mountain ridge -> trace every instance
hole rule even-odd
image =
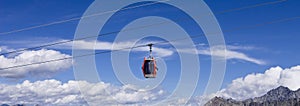
[[[299,89],[295,91],[290,90],[288,87],[280,86],[276,88],[269,91],[265,94],[259,97],[256,97],[248,99],[241,101],[236,100],[229,98],[231,99],[227,99],[220,97],[215,97],[206,103],[205,106],[250,106],[255,105],[255,106],[259,105],[264,105],[283,106],[288,106],[293,105],[300,106],[300,89]]]

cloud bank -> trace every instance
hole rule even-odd
[[[1,103],[10,104],[28,104],[35,105],[33,104],[46,105],[60,105],[64,106],[69,105],[87,105],[85,99],[90,102],[90,105],[129,105],[136,104],[134,105],[140,104],[147,103],[151,101],[156,101],[162,99],[166,95],[165,91],[161,90],[146,91],[141,89],[137,90],[132,89],[132,86],[128,85],[119,86],[115,86],[108,83],[101,82],[97,83],[91,83],[84,81],[73,81],[73,80],[63,83],[57,80],[52,79],[48,80],[31,82],[27,80],[20,84],[14,85],[0,84],[0,92],[1,96],[0,97]],[[78,85],[84,86],[88,91],[85,98],[80,94],[80,90],[78,87]]]
[[[25,77],[29,75],[35,75],[48,76],[54,73],[66,70],[67,69],[72,66],[72,60],[64,60],[60,61],[52,62],[49,63],[32,65],[23,67],[15,68],[10,69],[0,70],[0,77],[11,78],[21,78]],[[0,58],[0,68],[12,67],[13,66],[28,64],[33,63],[46,61],[55,59],[66,58],[71,56],[69,55],[60,53],[59,51],[43,49],[35,51],[25,51],[13,57],[8,57],[1,55]]]
[[[280,86],[284,86],[287,87],[292,90],[298,90],[300,87],[300,65],[299,65],[284,69],[278,66],[277,67],[273,67],[267,70],[263,73],[255,73],[249,74],[244,77],[241,77],[234,80],[226,87],[215,93],[207,95],[195,96],[197,97],[192,98],[188,101],[187,105],[203,105],[208,101],[214,97],[216,96],[226,98],[231,98],[237,100],[243,100],[247,99],[261,96],[267,93],[267,92]],[[179,100],[171,102],[170,104],[179,105],[185,105]],[[181,101],[185,100],[183,98]]]
[[[57,80],[52,79],[41,81],[31,82],[27,80],[22,83],[16,85],[0,84],[0,99],[2,103],[13,104],[19,103],[20,104],[62,105],[87,105],[87,101],[89,101],[90,105],[140,105],[147,104],[162,100],[166,98],[168,94],[165,90],[161,89],[157,89],[149,91],[141,89],[134,89],[133,85],[128,85],[116,86],[109,83],[100,82],[98,83],[91,83],[84,81],[75,81],[71,80],[65,83]],[[279,86],[284,86],[288,87],[293,90],[297,90],[300,86],[300,77],[296,76],[300,74],[300,65],[289,68],[284,69],[278,66],[270,68],[263,73],[253,73],[248,75],[244,77],[238,78],[232,81],[233,82],[223,89],[213,94],[209,95],[201,96],[197,96],[192,98],[188,101],[187,105],[199,105],[203,104],[211,98],[215,96],[218,96],[240,100],[261,96],[265,94],[270,90],[275,88]],[[179,99],[168,101],[166,105],[184,105],[186,98]],[[85,94],[86,98],[81,94],[78,85],[82,86],[81,90],[87,91]]]
[[[284,69],[278,66],[277,67],[273,67],[267,70],[263,73],[253,73],[241,78],[236,78],[238,79],[233,80],[231,84],[229,84],[227,88],[223,89],[215,94],[213,95],[218,96],[219,96],[227,98],[231,98],[239,100],[242,100],[255,97],[261,96],[265,94],[270,90],[278,87],[279,86],[285,86],[291,89],[292,90],[296,90],[300,88],[300,76],[299,78],[300,72],[300,65]]]

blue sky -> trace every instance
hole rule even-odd
[[[299,43],[300,37],[299,35],[300,19],[260,26],[258,27],[229,32],[227,30],[254,25],[287,18],[300,16],[299,10],[300,1],[296,0],[288,0],[288,1],[238,10],[234,11],[215,15],[224,33],[225,41],[228,47],[233,51],[244,54],[252,58],[265,62],[265,64],[259,64],[241,59],[228,59],[226,71],[222,88],[226,87],[234,79],[245,76],[251,73],[262,73],[271,67],[278,66],[285,68],[291,67],[299,64],[300,56]],[[82,16],[85,11],[93,1],[91,0],[59,0],[55,1],[51,0],[29,0],[25,1],[11,0],[0,1],[0,32],[7,32],[15,29],[19,29],[72,18]],[[3,49],[4,46],[10,49],[16,49],[29,47],[41,44],[49,43],[61,40],[73,39],[77,25],[79,20],[69,22],[13,33],[0,35],[0,45]],[[180,63],[178,54],[174,53],[172,56],[161,57],[166,61],[168,68],[166,78],[161,86],[171,92],[175,87],[179,78],[180,72]],[[210,9],[215,13],[230,9],[238,8],[268,2],[277,1],[275,0],[246,0],[242,1],[230,0],[223,1],[213,0],[205,0]],[[96,62],[98,71],[102,81],[113,84],[120,85],[112,70],[110,58],[110,53],[102,54],[96,56]],[[210,56],[199,54],[201,72],[197,88],[194,95],[201,95],[207,82],[210,69]],[[66,71],[59,72],[48,78],[32,78],[28,77],[15,80],[1,78],[2,83],[12,84],[19,83],[25,80],[30,80],[34,81],[44,79],[56,79],[65,82],[70,80],[74,80],[72,68],[70,68]],[[143,57],[147,56],[148,52],[143,51],[139,52],[134,52],[130,53],[130,66],[134,75],[138,78],[143,79],[140,68],[142,63]],[[207,41],[201,37],[193,40],[195,44],[204,44],[200,47],[207,47]],[[71,55],[71,49],[52,48],[48,48],[62,53]],[[106,36],[98,38],[98,41],[111,42],[116,36]],[[172,18],[183,17],[183,14],[175,15],[176,11],[171,11],[167,16]],[[159,41],[163,39],[155,37],[148,37],[144,41]],[[170,45],[158,45],[158,47],[166,49],[175,49]],[[161,6],[160,8],[156,7],[148,7],[154,11],[156,9],[164,10],[169,8]],[[136,15],[127,15],[121,14],[126,19],[131,18]],[[108,27],[108,31],[114,30],[115,27]],[[199,33],[203,31],[196,30],[192,33]],[[141,14],[145,11],[141,11],[134,14]],[[115,26],[121,25],[116,22]],[[123,20],[118,20],[121,24]],[[187,27],[192,27],[187,25]]]

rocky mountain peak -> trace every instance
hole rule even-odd
[[[288,87],[280,86],[278,87],[267,92],[268,93],[260,97],[251,98],[243,101],[238,101],[231,99],[226,99],[219,97],[215,97],[205,104],[205,106],[241,106],[260,105],[264,105],[285,106],[295,105],[300,106],[300,89],[299,89],[295,91],[290,90]]]
[[[275,95],[282,94],[286,94],[292,91],[287,87],[281,86],[280,86],[276,88],[271,90],[268,92],[267,91],[267,95]]]
[[[287,100],[295,98],[300,98],[300,90],[299,92],[297,91],[293,91],[288,88],[289,87],[280,86],[276,88],[271,90],[264,95],[263,96],[254,98],[253,100],[257,102],[268,101],[283,100]]]

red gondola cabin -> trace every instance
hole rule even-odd
[[[145,78],[155,78],[156,76],[156,75],[158,68],[156,66],[156,62],[154,57],[152,57],[152,45],[154,44],[148,44],[147,46],[151,47],[150,48],[150,54],[148,58],[146,57],[145,56],[142,68],[143,74]]]
[[[157,71],[156,62],[154,58],[152,57],[146,58],[145,56],[142,68],[144,77],[147,78],[155,78],[156,76]]]

